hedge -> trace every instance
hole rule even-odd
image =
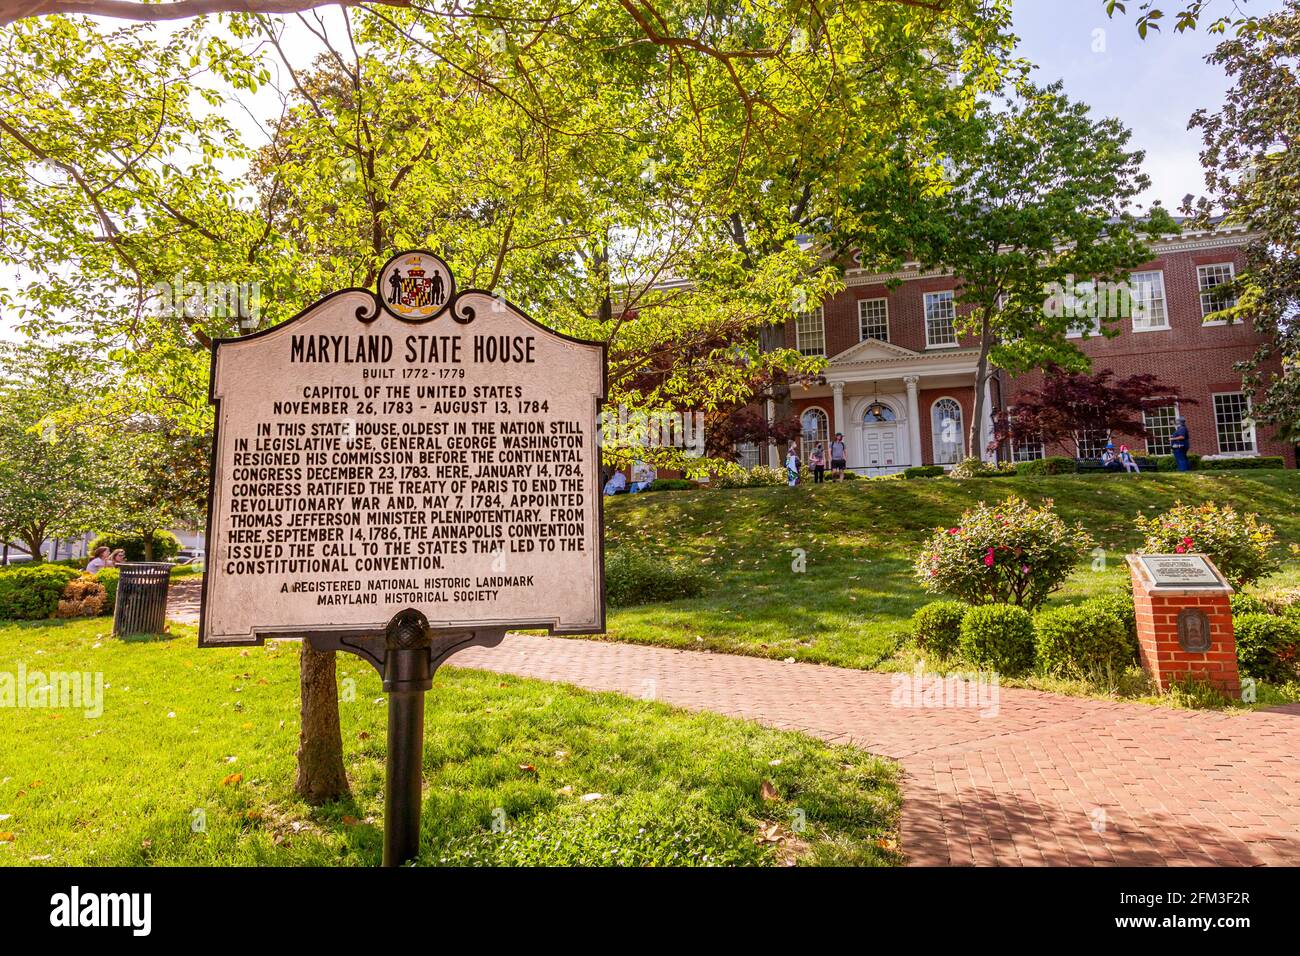
[[[1286,468],[1284,459],[1280,456],[1262,456],[1246,458],[1200,459],[1199,464],[1199,470],[1271,469]]]
[[[673,478],[669,479],[654,479],[647,490],[655,492],[662,491],[674,491],[693,490],[697,488],[698,484],[692,480],[680,478]]]
[[[1063,456],[1050,456],[1045,458],[1015,463],[1016,475],[1036,477],[1070,474],[1076,473],[1076,463],[1074,459]]]
[[[622,607],[694,597],[703,592],[706,578],[703,572],[697,568],[629,547],[620,547],[607,552],[605,564],[605,584],[607,601],[611,607]]]
[[[927,651],[931,651],[944,658],[952,655],[957,649],[962,622],[969,606],[957,601],[936,601],[927,604],[916,611],[912,618],[913,634],[918,646]]]
[[[1039,665],[1048,673],[1071,677],[1087,678],[1095,675],[1118,674],[1136,661],[1137,645],[1125,621],[1112,606],[1100,601],[1087,601],[1079,604],[1050,609],[1039,614],[1035,623],[1035,650]]]
[[[909,479],[930,478],[944,476],[945,470],[942,466],[936,465],[923,465],[908,467],[903,470],[903,474],[905,478]]]
[[[15,620],[39,620],[55,617],[59,610],[59,604],[65,590],[71,582],[83,576],[77,569],[51,564],[39,564],[14,570],[0,576],[0,619]]]
[[[962,656],[971,663],[981,667],[989,667],[1002,674],[1013,676],[1027,672],[1034,666],[1035,638],[1032,618],[1028,611],[1018,606],[1005,604],[987,604],[971,607],[964,616],[959,633],[959,646]]]
[[[1297,656],[1300,651],[1300,618],[1293,614],[1279,616],[1257,613],[1246,613],[1234,619],[1234,631],[1240,668],[1244,674],[1258,679],[1280,683],[1286,683],[1297,679]]]

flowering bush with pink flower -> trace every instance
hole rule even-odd
[[[917,580],[929,591],[950,594],[970,604],[1007,603],[1033,610],[1062,585],[1080,559],[1093,547],[1093,540],[1081,525],[1068,525],[1055,513],[1051,499],[1036,507],[1014,495],[999,503],[988,505],[983,502],[963,515],[959,525],[938,529],[921,550],[914,565]]]
[[[1221,506],[1211,502],[1199,505],[1187,505],[1177,502],[1168,512],[1148,518],[1138,515],[1136,525],[1145,538],[1142,550],[1146,553],[1174,554],[1199,553],[1207,555],[1235,588],[1248,584],[1280,568],[1276,553],[1276,536],[1272,527],[1260,521],[1258,515],[1238,513],[1230,504]]]

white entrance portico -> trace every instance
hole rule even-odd
[[[832,431],[843,431],[849,469],[867,475],[889,474],[923,463],[951,464],[966,455],[965,422],[951,417],[960,414],[962,405],[971,405],[977,350],[949,348],[919,352],[870,338],[830,359],[824,374],[834,413]],[[982,427],[981,448],[987,444],[989,428],[987,420]],[[825,394],[818,388],[809,397]]]

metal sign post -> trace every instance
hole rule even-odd
[[[210,553],[201,596],[200,647],[260,645],[266,638],[305,638],[316,650],[349,652],[370,662],[381,675],[389,705],[384,864],[396,866],[415,857],[419,840],[424,699],[439,665],[462,646],[496,646],[512,628],[582,635],[604,631],[603,548],[598,418],[605,391],[605,346],[555,333],[491,292],[458,289],[446,262],[418,249],[394,256],[379,272],[376,290],[342,289],[274,328],[213,344],[211,399],[216,408],[207,540]]]

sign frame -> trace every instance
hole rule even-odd
[[[551,329],[499,294],[476,287],[457,289],[453,273],[441,258],[424,250],[406,250],[391,256],[376,274],[377,287],[391,265],[402,257],[417,254],[434,258],[447,270],[451,291],[441,309],[426,318],[412,319],[389,310],[381,291],[358,287],[340,289],[321,297],[283,322],[247,335],[215,338],[211,344],[209,366],[209,404],[214,408],[214,428],[210,452],[205,540],[212,551],[217,468],[221,449],[222,400],[217,393],[218,351],[224,346],[247,342],[274,334],[307,318],[332,301],[347,295],[368,297],[368,302],[355,308],[354,319],[367,327],[385,312],[407,326],[418,327],[447,315],[459,326],[471,325],[477,318],[476,309],[465,300],[472,296],[492,298],[547,336],[598,350],[600,365],[599,392],[593,395],[592,434],[596,481],[590,493],[594,496],[595,555],[597,619],[593,624],[571,627],[557,626],[557,620],[544,618],[465,622],[431,629],[432,633],[448,637],[456,647],[469,642],[469,635],[518,630],[544,630],[547,634],[572,636],[605,633],[608,611],[605,587],[604,495],[599,487],[601,410],[608,397],[608,348],[606,342],[578,338]],[[249,639],[208,641],[209,605],[212,578],[206,573],[200,595],[198,647],[246,647],[263,645],[266,640],[306,640],[316,645],[347,649],[365,643],[365,639],[383,634],[393,619],[365,625],[295,627],[291,625],[255,627]],[[379,667],[379,662],[369,655],[362,654]],[[217,558],[214,550],[207,563]]]

